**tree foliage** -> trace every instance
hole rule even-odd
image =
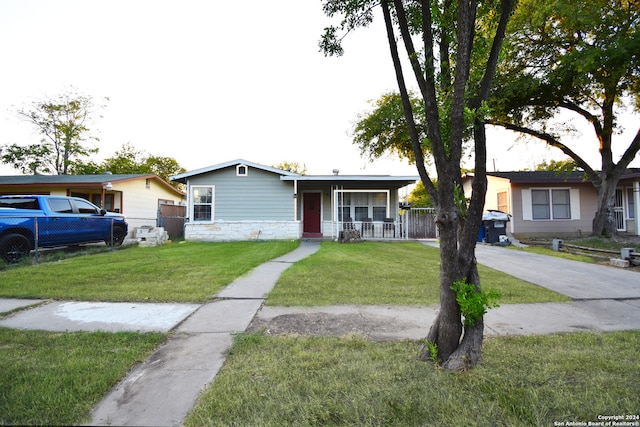
[[[613,155],[614,137],[621,130],[618,123],[619,112],[629,107],[638,113],[640,104],[640,3],[624,0],[520,0],[508,31],[505,55],[490,102],[493,114],[492,123],[539,139],[563,151],[586,173],[598,192],[598,211],[593,223],[593,234],[614,233],[613,205],[616,185],[620,176],[640,150],[640,126],[632,140],[622,142],[623,154],[617,162]],[[578,154],[562,142],[562,138],[574,130],[568,122],[551,128],[548,121],[562,111],[571,112],[584,120],[594,130],[601,159],[600,169],[592,167]],[[586,138],[582,138],[579,145],[587,145]]]
[[[409,203],[412,203],[412,207],[421,208],[430,208],[434,206],[430,198],[422,181],[418,181],[418,182],[409,195],[408,200]]]
[[[374,107],[371,111],[360,115],[352,130],[353,143],[359,147],[362,156],[371,160],[379,158],[386,154],[395,155],[402,159],[407,159],[411,163],[415,163],[413,146],[405,117],[400,94],[396,92],[390,92],[384,94],[376,100],[369,103]],[[423,102],[413,93],[409,93],[409,95],[419,140],[420,140],[427,160],[430,149],[426,129]]]
[[[148,154],[142,150],[138,150],[130,144],[123,144],[120,150],[115,153],[114,156],[105,159],[100,163],[96,163],[92,161],[84,163],[80,162],[73,163],[72,170],[74,174],[97,174],[106,172],[110,172],[114,174],[156,174],[175,187],[181,189],[181,184],[169,181],[171,176],[186,172],[185,168],[181,167],[175,159],[168,157],[157,156]]]
[[[493,80],[506,27],[514,1],[438,0],[407,1],[396,0],[324,0],[323,9],[328,16],[340,18],[339,24],[326,28],[320,43],[321,50],[330,55],[344,54],[341,42],[345,34],[371,23],[374,18],[374,9],[380,8],[384,19],[391,57],[396,75],[406,132],[403,138],[411,142],[414,161],[426,190],[435,207],[440,236],[441,271],[440,278],[440,311],[428,334],[422,356],[424,360],[436,359],[447,369],[463,369],[474,365],[479,360],[484,329],[482,318],[463,328],[460,309],[452,285],[461,280],[471,284],[480,292],[479,281],[474,253],[482,215],[486,190],[486,162],[485,105]],[[472,135],[475,155],[475,176],[470,204],[459,203],[462,184],[461,164],[464,141]],[[412,99],[398,46],[399,39],[404,47],[419,99],[418,106]],[[437,189],[425,165],[425,139],[430,147],[437,175]],[[420,111],[424,111],[424,122],[419,121]],[[374,133],[372,140],[384,132]],[[437,355],[433,357],[432,349],[437,349]]]
[[[537,171],[550,171],[557,172],[560,174],[564,173],[568,174],[572,172],[578,168],[574,160],[569,158],[562,160],[556,160],[544,161],[536,166],[535,169]]]
[[[97,137],[93,136],[91,128],[93,117],[104,105],[95,105],[91,97],[81,94],[72,87],[64,93],[54,98],[49,98],[33,102],[31,106],[23,108],[17,111],[17,115],[23,120],[33,126],[42,137],[40,143],[28,145],[15,144],[6,144],[0,148],[0,162],[10,165],[24,173],[63,174],[69,173],[69,168],[75,160],[87,157],[98,152],[98,148],[90,145],[89,141],[100,141]]]
[[[272,166],[272,167],[283,170],[288,171],[302,175],[307,175],[307,168],[305,164],[301,164],[297,162],[284,161]]]

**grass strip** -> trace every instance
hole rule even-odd
[[[50,332],[17,330],[0,328],[0,421],[0,425],[77,425],[87,421],[93,408],[125,375],[135,364],[145,359],[165,338],[165,334],[155,333],[139,334],[135,333],[77,332],[54,333]]]
[[[267,304],[274,306],[316,306],[340,304],[365,304],[426,305],[437,304],[439,300],[439,277],[440,255],[437,249],[414,242],[363,242],[356,244],[346,244],[324,241],[319,251],[295,264],[284,272],[273,291],[269,295]],[[558,302],[570,301],[568,297],[479,264],[482,287],[495,289],[501,293],[500,304],[517,303]]]
[[[562,334],[549,336],[515,337],[495,337],[486,340],[482,365],[473,370],[462,373],[448,373],[433,365],[417,360],[418,344],[410,341],[379,343],[369,341],[359,336],[337,337],[270,337],[258,334],[239,336],[223,368],[187,419],[186,426],[363,425],[406,426],[428,425],[449,426],[487,426],[506,425],[546,426],[569,421],[596,422],[598,415],[637,414],[640,402],[637,386],[640,376],[640,332]]]

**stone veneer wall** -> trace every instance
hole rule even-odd
[[[255,240],[272,240],[299,239],[301,236],[301,225],[299,221],[216,221],[215,223],[209,224],[198,223],[198,224],[189,223],[185,225],[185,239],[195,241],[232,241]]]

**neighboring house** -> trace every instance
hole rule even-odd
[[[586,180],[583,172],[561,173],[545,171],[522,171],[518,172],[487,172],[488,184],[485,203],[485,210],[499,210],[513,215],[507,229],[512,233],[521,237],[564,237],[584,235],[591,233],[593,219],[597,209],[597,193],[591,182]],[[620,179],[616,190],[615,217],[618,231],[640,236],[640,221],[638,221],[638,208],[640,204],[640,169],[629,169]],[[464,181],[465,194],[470,195],[470,185],[473,175],[469,174]]]
[[[19,194],[36,194],[74,196],[81,197],[108,211],[123,213],[127,218],[130,234],[137,228],[143,226],[158,227],[159,223],[159,214],[161,206],[184,204],[184,193],[178,190],[155,174],[106,174],[97,175],[28,175],[0,176],[0,195]]]
[[[399,224],[399,189],[417,181],[419,177],[395,176],[339,175],[338,170],[332,175],[302,175],[239,159],[173,176],[171,180],[186,184],[187,206],[186,239],[211,241],[218,240],[291,239],[311,237],[337,238],[341,229],[352,228],[360,230],[364,238],[401,238],[401,228]]]

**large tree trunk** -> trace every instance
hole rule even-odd
[[[458,225],[455,211],[439,212],[437,220],[440,238],[440,310],[428,333],[426,340],[431,346],[423,346],[421,360],[428,360],[437,359],[438,363],[442,364],[455,352],[459,345],[462,332],[462,325],[460,309],[456,299],[456,294],[451,288],[456,280],[460,278],[458,267],[457,229]]]
[[[599,184],[596,188],[598,195],[598,202],[596,214],[592,222],[592,234],[595,236],[611,236],[617,234],[617,226],[614,213],[615,199],[616,190],[619,179],[619,173],[615,174],[608,174],[603,172],[601,180]]]

